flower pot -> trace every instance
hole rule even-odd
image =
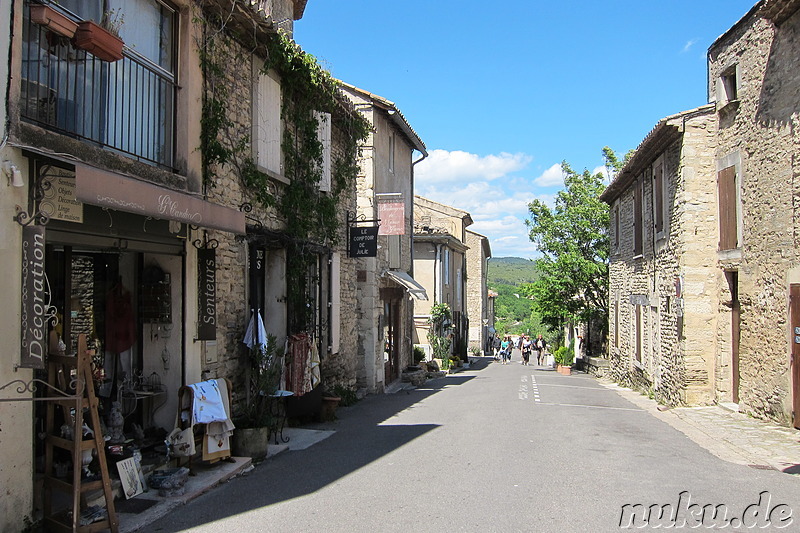
[[[320,416],[323,421],[331,421],[335,419],[335,413],[338,406],[341,400],[341,397],[332,397],[322,396],[322,402]]]
[[[258,428],[235,428],[232,442],[232,451],[234,455],[244,457],[250,457],[256,460],[261,459],[266,457],[268,453],[269,431],[269,427],[260,427]]]
[[[49,6],[40,4],[30,4],[30,17],[32,22],[45,27],[49,30],[59,35],[69,38],[73,37],[78,27],[78,23],[70,19],[69,17]]]
[[[92,54],[99,59],[109,62],[117,61],[123,58],[123,51],[124,42],[119,38],[106,30],[91,20],[81,22],[76,30],[74,40],[75,46]]]

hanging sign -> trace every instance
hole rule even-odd
[[[198,340],[207,341],[216,340],[217,321],[216,306],[216,250],[212,248],[201,248],[197,250],[198,262],[198,292],[199,296],[198,315],[198,327],[197,336]]]
[[[405,234],[405,203],[402,201],[394,201],[390,202],[378,202],[378,214],[381,222],[379,228],[379,235],[401,235]]]
[[[83,223],[83,203],[76,199],[76,181],[73,175],[64,170],[60,170],[53,167],[41,180],[49,185],[44,187],[44,196],[39,205],[41,211],[47,214],[50,219],[55,219],[78,223]]]
[[[21,348],[20,367],[41,369],[45,368],[45,358],[48,347],[47,325],[49,321],[55,319],[55,310],[50,304],[50,297],[45,270],[45,235],[44,226],[33,224],[22,227],[22,273]]]
[[[349,257],[376,257],[377,253],[377,244],[378,226],[369,226],[365,227],[351,226],[350,228]]]

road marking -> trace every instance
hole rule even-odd
[[[556,387],[569,388],[589,390],[606,391],[612,391],[611,389],[591,387],[574,385],[547,384],[546,383],[541,386],[550,387]]]
[[[646,413],[648,412],[644,410],[639,408],[626,408],[620,407],[600,406],[581,404],[555,403],[542,402],[541,405],[553,406],[572,407],[579,407],[595,409],[615,410],[630,411]]]

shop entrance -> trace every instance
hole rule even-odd
[[[85,335],[92,361],[92,386],[99,401],[99,413],[104,425],[104,436],[109,439],[106,455],[109,466],[134,453],[160,460],[164,457],[163,443],[166,433],[174,426],[178,389],[183,383],[183,307],[181,301],[184,265],[182,242],[175,238],[158,241],[156,235],[151,242],[65,231],[66,224],[54,221],[47,227],[45,263],[51,301],[59,320],[52,329],[59,337],[58,351],[68,355],[77,354],[79,336]],[[45,408],[40,401],[34,413],[37,432],[42,431],[45,419]],[[37,441],[37,463],[42,464],[44,451],[42,442]],[[156,224],[145,225],[144,218],[140,218],[139,226],[154,232]],[[124,227],[113,227],[124,235]]]

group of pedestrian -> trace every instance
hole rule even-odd
[[[500,361],[504,365],[510,363],[513,349],[516,348],[520,350],[522,355],[521,365],[529,365],[531,353],[536,350],[536,359],[538,365],[543,365],[544,357],[546,350],[546,342],[540,333],[534,341],[527,335],[521,335],[515,341],[511,335],[499,336],[495,336],[492,342],[492,346],[494,359]]]

